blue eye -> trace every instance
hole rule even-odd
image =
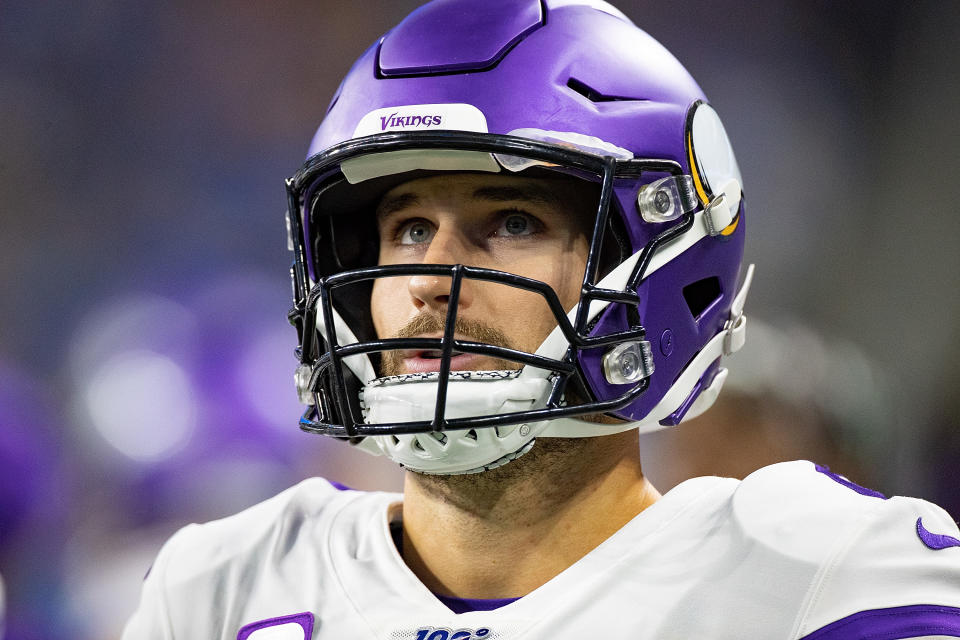
[[[431,240],[433,236],[433,231],[430,225],[426,221],[412,221],[403,227],[399,235],[399,241],[401,245],[409,245],[425,243]]]
[[[518,214],[514,214],[505,218],[502,227],[506,234],[514,236],[520,235],[524,235],[530,232],[531,223],[527,216]]]

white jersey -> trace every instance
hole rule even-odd
[[[405,565],[393,542],[388,521],[402,495],[339,490],[323,479],[310,479],[267,501],[229,518],[182,529],[165,545],[145,583],[140,607],[125,629],[124,640],[546,640],[585,638],[612,640],[789,639],[834,640],[960,637],[960,531],[944,510],[922,500],[899,497],[886,499],[806,461],[767,466],[741,481],[711,477],[693,479],[679,485],[579,561],[525,597],[494,610],[455,614],[437,599]]]

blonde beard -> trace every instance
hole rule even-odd
[[[543,504],[561,506],[581,490],[589,479],[612,468],[624,454],[622,433],[613,436],[586,438],[539,438],[527,454],[495,469],[467,475],[429,475],[409,471],[422,491],[465,512],[480,516],[486,516],[496,513],[523,522],[526,510],[534,499]]]

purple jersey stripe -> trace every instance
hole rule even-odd
[[[862,611],[832,623],[805,636],[800,640],[900,640],[933,635],[960,638],[960,608],[931,605],[915,605]]]
[[[440,601],[452,611],[457,614],[474,611],[489,611],[497,609],[518,600],[520,598],[488,599],[468,599],[445,596],[434,594]]]
[[[838,474],[832,471],[827,467],[823,465],[815,464],[815,469],[819,472],[829,477],[836,482],[862,495],[884,499],[888,499],[885,495],[877,491],[861,486]]]

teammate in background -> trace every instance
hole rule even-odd
[[[741,176],[719,117],[680,63],[612,6],[598,0],[437,0],[413,13],[359,58],[334,97],[301,169],[287,183],[295,301],[289,317],[301,336],[297,387],[307,407],[300,427],[393,459],[407,469],[404,495],[357,492],[314,478],[233,517],[180,530],[161,551],[124,638],[242,640],[363,638],[424,640],[606,638],[960,638],[960,532],[943,510],[921,500],[885,497],[807,461],[776,464],[738,481],[707,476],[684,482],[662,497],[642,473],[638,433],[674,426],[709,409],[727,375],[720,362],[744,342],[743,307],[753,268],[740,272],[745,226]]]

